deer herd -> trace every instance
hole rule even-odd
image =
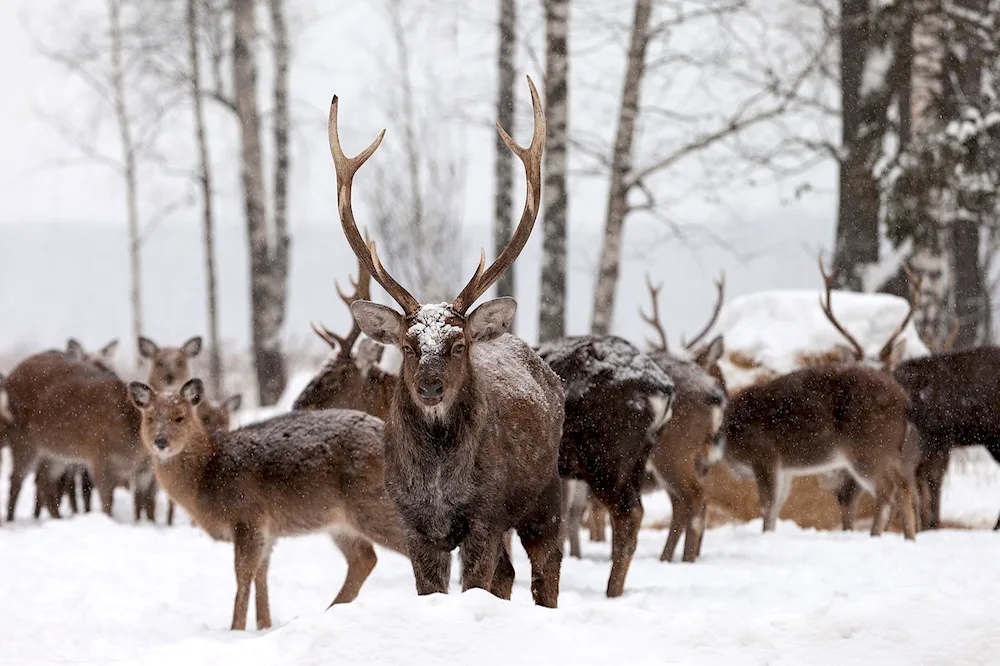
[[[756,482],[765,532],[773,531],[795,476],[824,475],[840,506],[844,529],[853,529],[859,490],[875,496],[874,537],[899,513],[906,540],[940,523],[941,485],[952,447],[982,445],[1000,461],[1000,350],[986,347],[905,360],[904,332],[917,306],[920,281],[913,277],[909,313],[873,357],[834,315],[832,280],[819,265],[826,285],[818,306],[846,343],[803,368],[730,392],[720,369],[723,337],[708,338],[724,302],[724,281],[717,282],[718,300],[710,322],[687,344],[670,348],[660,316],[659,287],[648,283],[653,308],[642,316],[658,334],[646,352],[620,337],[591,335],[550,341],[534,348],[509,332],[518,304],[508,296],[475,304],[516,260],[530,236],[539,208],[546,123],[538,93],[528,78],[535,123],[530,144],[521,147],[498,125],[501,138],[523,164],[526,180],[525,208],[509,243],[487,268],[484,253],[469,281],[451,303],[422,303],[394,279],[355,220],[351,199],[354,176],[379,147],[385,131],[354,158],[343,153],[338,128],[338,98],[330,105],[329,134],[342,230],[360,266],[351,295],[336,290],[353,315],[353,329],[344,337],[316,325],[314,331],[333,349],[329,362],[297,398],[290,413],[232,430],[229,416],[239,408],[239,395],[213,403],[191,368],[202,339],[163,349],[145,337],[136,341],[150,368],[147,381],[126,384],[110,366],[115,343],[91,355],[76,342],[26,358],[0,381],[0,437],[12,456],[6,520],[11,521],[24,479],[35,470],[35,516],[44,508],[57,518],[64,495],[75,512],[78,484],[88,511],[91,487],[97,489],[103,511],[110,516],[115,487],[133,489],[136,520],[155,517],[157,488],[169,495],[168,524],[176,502],[212,538],[233,543],[237,586],[231,628],[244,629],[253,587],[257,628],[269,628],[268,561],[277,538],[326,531],[348,562],[346,578],[332,603],[351,602],[377,563],[375,544],[409,557],[418,595],[448,591],[453,551],[460,551],[462,589],[481,588],[509,600],[514,582],[510,537],[516,533],[530,561],[530,590],[536,605],[557,607],[564,540],[578,558],[581,520],[587,513],[595,538],[603,535],[602,515],[611,518],[612,552],[607,597],[622,595],[643,516],[642,493],[662,487],[674,507],[661,560],[671,561],[683,535],[683,561],[694,562],[700,553],[708,516],[704,479],[715,465]],[[396,346],[403,358],[397,374],[379,368],[383,346]],[[371,301],[373,278],[399,308]]]

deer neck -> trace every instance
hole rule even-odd
[[[158,481],[170,497],[190,511],[197,502],[198,489],[207,467],[218,450],[217,437],[203,431],[190,441],[181,452],[165,460],[154,456],[155,473]]]
[[[404,382],[397,382],[394,404],[398,420],[407,425],[418,448],[442,451],[452,450],[466,442],[472,442],[477,438],[467,436],[478,428],[480,407],[475,383],[469,377],[457,391],[454,400],[444,408],[431,411],[414,401]]]

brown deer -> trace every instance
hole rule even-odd
[[[202,338],[198,336],[192,337],[179,347],[167,347],[161,348],[149,338],[140,336],[137,342],[140,355],[151,363],[147,383],[158,392],[177,391],[191,376],[190,361],[201,353]],[[158,489],[151,468],[137,479],[134,491],[134,516],[137,523],[144,513],[149,521],[155,522],[155,500]],[[175,510],[173,500],[168,500],[167,524],[172,526]],[[209,401],[202,401],[202,406],[210,406]]]
[[[331,358],[317,376],[310,382],[296,399],[292,410],[337,408],[356,409],[384,419],[388,413],[390,401],[397,382],[397,377],[378,368],[383,347],[368,339],[362,340],[356,353],[354,348],[362,330],[352,316],[352,327],[347,336],[341,337],[322,326],[313,326],[314,332],[331,347]],[[351,281],[355,292],[348,297],[336,284],[337,293],[349,309],[354,302],[371,299],[370,288],[371,276],[359,261],[359,276],[357,282]]]
[[[204,427],[197,408],[203,399],[203,383],[197,378],[186,381],[178,393],[161,394],[139,381],[129,384],[130,398],[141,413],[142,441],[152,458],[157,480],[167,491],[213,539],[233,542],[237,585],[231,629],[245,630],[251,583],[254,587],[257,629],[271,627],[267,577],[271,552],[277,538],[328,531],[348,562],[347,577],[332,604],[352,602],[378,561],[372,543],[406,554],[404,528],[383,484],[382,421],[353,409],[293,412],[228,432],[211,432]]]
[[[391,400],[384,433],[386,485],[408,529],[407,543],[419,594],[448,592],[452,550],[461,548],[463,589],[482,588],[509,600],[515,572],[503,542],[505,531],[515,528],[531,562],[531,588],[535,604],[556,607],[561,566],[559,448],[563,417],[562,383],[525,342],[507,333],[516,313],[516,301],[508,297],[487,301],[469,313],[469,309],[514,262],[527,241],[535,221],[540,199],[541,158],[545,139],[545,120],[536,88],[528,78],[534,112],[534,133],[529,147],[521,147],[498,125],[500,136],[523,163],[526,175],[526,204],[510,242],[487,269],[483,251],[474,276],[451,304],[423,305],[390,275],[379,259],[374,241],[366,245],[355,221],[350,197],[355,173],[376,152],[385,131],[353,159],[344,155],[338,134],[337,97],[332,100],[329,122],[330,146],[337,177],[339,213],[346,238],[364,268],[402,308],[402,312],[368,301],[355,301],[350,308],[361,330],[376,342],[401,348],[403,359],[400,376]]]
[[[129,401],[125,385],[113,372],[71,359],[62,352],[51,351],[37,354],[24,360],[13,369],[6,383],[13,423],[7,434],[13,460],[8,508],[8,520],[12,520],[16,503],[24,478],[33,468],[40,452],[63,460],[86,464],[93,476],[94,484],[101,496],[102,510],[111,515],[113,489],[118,485],[128,485],[145,464],[146,454],[138,440],[139,430],[138,416]]]
[[[702,341],[716,323],[724,301],[724,276],[716,281],[717,299],[710,320],[692,340],[683,346],[682,355],[671,355],[658,306],[660,286],[654,287],[647,274],[647,285],[652,303],[650,315],[640,311],[641,317],[656,330],[661,343],[648,354],[676,383],[677,393],[672,418],[662,430],[649,458],[649,466],[670,497],[672,506],[671,524],[660,560],[671,562],[682,533],[685,537],[682,561],[694,562],[699,554],[706,522],[707,505],[702,481],[712,465],[722,460],[725,445],[720,433],[727,398],[725,384],[718,362],[725,351],[722,336],[717,336],[705,345]]]
[[[841,346],[838,353],[847,362],[818,365],[789,373],[761,385],[748,387],[730,402],[724,418],[725,460],[737,475],[756,478],[764,521],[764,531],[773,531],[793,477],[843,471],[850,477],[843,483],[852,483],[876,496],[876,515],[871,534],[876,537],[884,530],[894,504],[901,503],[905,537],[915,538],[913,458],[908,454],[909,400],[902,388],[887,371],[903,356],[905,340],[899,338],[916,310],[912,302],[909,313],[872,360],[836,317],[831,306],[832,280],[819,261],[825,285],[825,299],[821,295],[820,304],[831,324],[844,336],[850,346]],[[843,502],[851,504],[853,495],[843,496],[843,488],[838,494],[846,524],[851,517]]]
[[[225,433],[231,429],[231,416],[241,407],[242,399],[241,394],[234,394],[225,400],[215,403],[206,398],[202,399],[197,408],[198,415],[206,431],[214,435]],[[148,469],[144,471],[146,478],[140,483],[136,483],[135,494],[135,518],[138,522],[141,513],[145,513],[150,520],[154,519],[158,486],[153,477],[153,468],[151,464]],[[175,512],[175,501],[168,496],[167,525],[173,525]]]

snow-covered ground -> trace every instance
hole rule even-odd
[[[711,529],[706,533],[702,560],[693,565],[658,562],[666,532],[644,528],[623,599],[609,600],[603,596],[609,568],[609,545],[584,542],[584,559],[564,561],[559,610],[531,606],[526,556],[516,547],[517,584],[510,604],[476,591],[460,596],[456,582],[450,597],[417,598],[408,562],[398,555],[380,550],[380,561],[355,603],[325,611],[346,573],[344,561],[325,536],[280,541],[271,562],[270,588],[275,628],[267,632],[228,632],[234,589],[231,545],[214,542],[182,519],[179,526],[132,525],[129,494],[119,490],[114,520],[95,514],[39,523],[30,520],[30,486],[21,501],[18,522],[0,527],[0,664],[296,664],[516,664],[520,663],[733,664],[994,664],[1000,654],[1000,634],[993,624],[1000,595],[1000,577],[995,576],[1000,534],[982,530],[949,530],[920,534],[916,543],[905,543],[897,533],[873,540],[863,533],[814,532],[783,521],[775,534],[762,535],[760,521]],[[978,455],[954,462],[944,493],[944,517],[992,525],[1000,508],[1000,468]],[[670,508],[662,492],[646,497],[647,525],[663,521]]]

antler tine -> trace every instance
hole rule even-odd
[[[822,253],[818,257],[818,264],[824,282],[825,292],[825,299],[821,296],[820,301],[821,308],[829,321],[836,329],[848,342],[853,349],[857,360],[860,361],[864,359],[865,355],[864,349],[860,344],[837,320],[832,310],[832,302],[831,294],[833,287],[832,275],[828,274],[823,264]]]
[[[903,270],[909,283],[911,295],[908,313],[887,341],[883,346],[880,355],[890,351],[916,312],[919,306],[920,289],[922,284],[922,276],[914,273],[908,265],[904,263]]]
[[[359,262],[371,276],[375,278],[389,294],[403,309],[408,316],[420,308],[420,303],[384,269],[375,254],[374,243],[365,241],[360,234],[354,217],[351,200],[353,178],[358,169],[367,161],[379,146],[385,134],[385,130],[364,150],[353,158],[347,157],[344,153],[339,139],[338,124],[338,97],[334,96],[331,103],[328,130],[330,148],[336,171],[338,188],[338,207],[344,233]]]
[[[343,339],[330,331],[324,325],[311,322],[310,325],[315,334],[333,349],[343,349]]]
[[[683,343],[686,349],[691,350],[709,333],[719,317],[724,301],[725,277],[723,272],[715,283],[717,294],[717,300],[712,314],[708,322],[698,334],[689,342]]]
[[[546,133],[546,121],[538,92],[530,76],[527,79],[531,95],[534,117],[534,130],[531,142],[527,148],[519,146],[508,134],[500,124],[495,124],[503,141],[508,147],[523,163],[526,176],[526,199],[521,218],[511,240],[491,265],[483,272],[481,266],[453,303],[452,308],[462,315],[514,263],[530,236],[539,209],[541,186],[541,159],[544,148]]]
[[[653,340],[649,340],[650,347],[655,350],[664,351],[668,351],[668,341],[667,336],[660,320],[658,295],[662,288],[662,284],[655,286],[652,284],[648,271],[645,276],[646,285],[651,297],[652,307],[652,315],[647,315],[640,306],[639,311],[640,317],[648,324],[653,327],[660,339],[659,347]]]

